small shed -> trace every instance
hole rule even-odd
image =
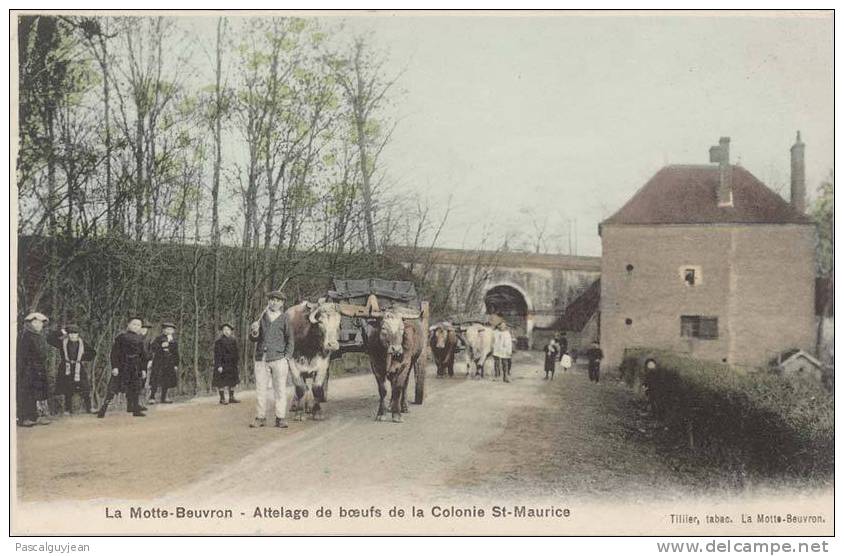
[[[789,377],[800,378],[804,377],[822,382],[824,377],[824,365],[817,359],[805,351],[800,349],[790,349],[779,354],[775,359],[771,361],[770,366],[774,371]]]

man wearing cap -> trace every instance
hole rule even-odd
[[[212,387],[219,389],[220,404],[239,403],[234,394],[234,388],[239,382],[238,362],[239,352],[237,342],[233,335],[233,328],[230,323],[225,323],[220,326],[220,335],[214,343],[214,369],[212,381]],[[226,387],[230,396],[226,402],[225,392]]]
[[[178,372],[179,358],[178,345],[175,335],[176,326],[171,322],[163,322],[161,334],[151,342],[150,347],[152,358],[149,403],[155,403],[155,397],[158,387],[162,388],[160,402],[166,405],[173,402],[167,399],[167,390],[176,387],[178,383]]]
[[[256,389],[256,416],[250,427],[254,428],[265,426],[266,404],[266,397],[268,381],[272,381],[275,406],[275,427],[287,428],[286,417],[287,404],[286,399],[286,382],[289,369],[289,360],[294,350],[294,339],[284,307],[285,295],[276,289],[268,294],[268,305],[258,320],[252,323],[250,331],[250,341],[256,343],[254,362]],[[300,378],[293,372],[292,377],[297,388],[304,388]]]
[[[64,412],[66,416],[71,414],[73,395],[79,394],[86,412],[92,414],[90,390],[90,384],[87,370],[83,364],[93,360],[96,353],[93,347],[88,345],[81,339],[79,327],[73,324],[69,324],[60,330],[54,330],[47,335],[47,343],[58,350],[60,358],[56,378],[56,393],[64,396]]]
[[[35,312],[25,316],[23,328],[17,339],[16,352],[16,388],[17,422],[19,426],[30,427],[36,424],[45,425],[51,423],[45,415],[39,415],[38,402],[48,397],[48,384],[46,364],[47,351],[45,342],[42,334],[43,328],[48,319],[45,315]]]
[[[115,338],[110,355],[112,377],[109,383],[107,395],[97,414],[98,418],[103,418],[110,403],[117,392],[122,388],[126,391],[127,409],[136,417],[146,417],[139,402],[140,391],[146,374],[144,366],[146,359],[143,343],[143,337],[140,332],[143,322],[140,317],[133,317],[128,320],[127,329]]]

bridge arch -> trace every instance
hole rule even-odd
[[[516,336],[525,337],[529,343],[534,325],[534,320],[533,316],[534,306],[532,299],[524,287],[511,281],[496,280],[488,283],[484,289],[483,300],[484,308],[487,313],[501,312],[509,322],[514,325]]]

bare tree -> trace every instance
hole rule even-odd
[[[358,153],[364,205],[364,216],[367,246],[371,254],[378,250],[375,234],[373,194],[373,177],[376,171],[378,159],[384,147],[391,137],[395,124],[391,127],[380,114],[386,103],[388,93],[397,81],[398,76],[388,79],[383,78],[382,73],[386,62],[384,58],[378,56],[364,38],[358,37],[353,42],[351,55],[332,57],[328,62],[351,110]]]

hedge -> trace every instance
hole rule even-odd
[[[742,373],[726,365],[702,361],[669,352],[647,349],[626,350],[621,369],[624,380],[631,385],[641,382],[654,414],[672,430],[687,435],[691,447],[724,463],[741,463],[765,473],[784,473],[816,476],[832,474],[834,466],[834,398],[823,386],[809,381],[793,380],[765,372]],[[644,363],[651,358],[657,364],[651,369],[646,369]]]

